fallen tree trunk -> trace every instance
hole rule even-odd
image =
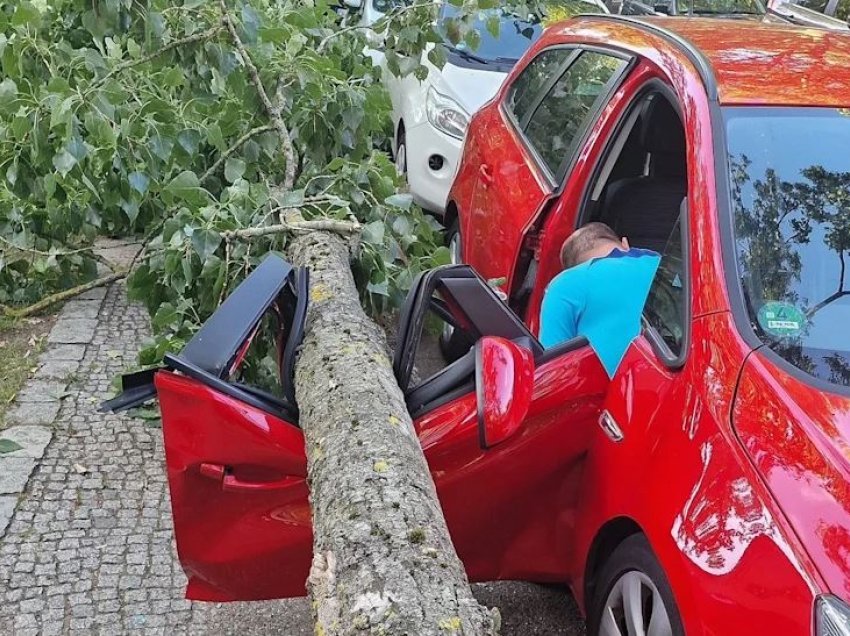
[[[313,232],[294,238],[287,251],[294,262],[310,268],[311,289],[305,337],[296,367],[296,393],[306,444],[314,530],[314,557],[308,584],[318,635],[365,633],[396,635],[497,634],[499,614],[480,605],[472,595],[462,564],[453,548],[428,468],[386,352],[384,333],[361,309],[350,268],[348,244],[339,236],[325,232]]]

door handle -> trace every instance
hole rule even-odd
[[[603,410],[600,415],[599,420],[599,424],[608,437],[615,442],[621,442],[624,437],[622,430],[614,418],[607,410]]]
[[[220,483],[223,491],[228,492],[265,492],[285,489],[304,480],[300,477],[288,476],[273,481],[249,481],[240,479],[233,475],[229,468],[221,464],[209,463],[201,463],[199,469],[201,475]]]
[[[479,174],[483,185],[487,187],[493,184],[494,180],[490,166],[486,164],[481,164],[479,167]]]

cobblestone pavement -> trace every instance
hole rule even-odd
[[[277,634],[295,636],[311,634],[308,603],[303,599],[251,604],[199,604],[182,600],[185,579],[175,556],[160,429],[138,419],[97,412],[98,403],[111,395],[111,379],[133,364],[149,324],[142,308],[129,304],[122,284],[116,284],[108,290],[94,290],[80,300],[67,303],[51,335],[37,375],[22,393],[12,416],[13,426],[0,435],[16,441],[21,450],[0,456],[0,474],[16,475],[17,483],[0,483],[0,634],[17,636],[65,634]],[[521,584],[490,584],[475,587],[479,599],[503,608],[506,635],[577,634],[584,631],[568,596],[564,591]]]

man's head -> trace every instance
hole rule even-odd
[[[561,262],[564,269],[573,267],[593,258],[603,257],[608,255],[613,249],[618,248],[628,250],[630,245],[625,237],[621,238],[606,224],[599,222],[590,222],[573,232],[564,243],[561,250]]]

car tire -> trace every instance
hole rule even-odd
[[[632,636],[637,633],[653,636],[685,636],[679,612],[668,580],[644,535],[636,534],[627,538],[616,548],[603,566],[597,578],[595,589],[588,614],[588,636]],[[630,628],[636,623],[641,623],[643,632]]]
[[[446,362],[450,364],[466,354],[474,343],[464,334],[446,324],[440,334],[439,343],[441,352]],[[456,218],[447,230],[445,241],[450,253],[451,263],[456,264],[461,263],[459,223]]]
[[[395,156],[395,163],[396,169],[399,175],[407,175],[407,161],[406,138],[403,126],[399,130]]]

